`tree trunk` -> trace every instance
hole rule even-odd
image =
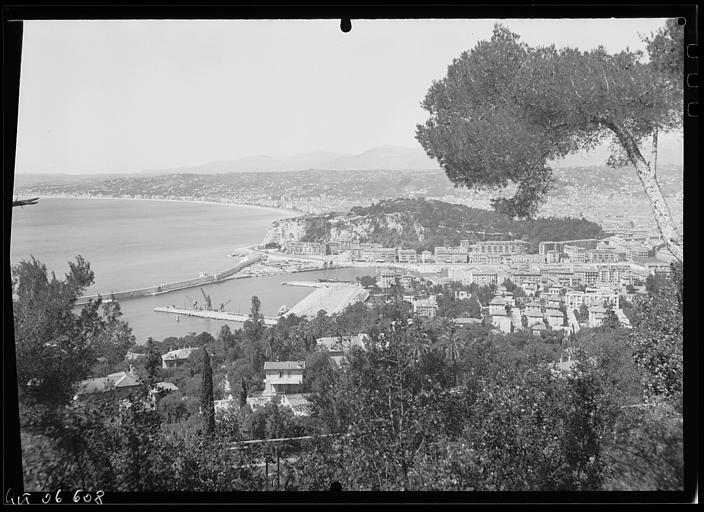
[[[659,131],[657,125],[653,132],[652,143],[651,156],[650,167],[654,176],[656,176],[657,168],[658,144],[658,137]]]
[[[655,175],[654,167],[649,166],[642,155],[634,138],[627,130],[611,122],[608,126],[616,135],[636,169],[637,174],[649,199],[659,231],[668,249],[679,262],[683,262],[683,254],[682,243]]]

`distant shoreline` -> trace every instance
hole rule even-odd
[[[62,194],[37,194],[39,195],[29,194],[40,199],[45,198],[85,199],[102,200],[149,201],[174,202],[184,203],[201,204],[235,207],[242,207],[255,208],[283,214],[285,219],[304,215],[304,212],[299,212],[294,210],[244,203],[235,203],[211,201],[182,199],[148,198],[109,197],[81,196],[77,196]]]

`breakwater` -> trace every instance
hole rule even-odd
[[[97,300],[98,297],[103,297],[104,301],[118,300],[155,295],[172,291],[190,288],[212,283],[216,283],[231,277],[243,269],[257,262],[266,258],[266,256],[258,253],[243,260],[233,267],[213,274],[206,274],[196,278],[169,283],[165,283],[144,288],[83,296],[77,301],[76,306],[87,304],[91,300]]]

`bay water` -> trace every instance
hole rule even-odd
[[[92,294],[138,288],[195,277],[201,272],[214,272],[233,266],[238,260],[228,256],[236,249],[259,244],[274,221],[293,214],[287,211],[245,206],[179,201],[65,198],[41,198],[36,205],[13,209],[10,260],[12,265],[35,256],[60,278],[69,270],[68,261],[80,255],[90,262],[96,281],[85,293]],[[211,297],[214,309],[227,302],[224,310],[244,313],[249,311],[252,296],[259,296],[264,316],[274,316],[282,305],[292,306],[314,289],[281,285],[285,281],[322,279],[353,280],[359,276],[376,274],[376,269],[356,267],[235,279],[203,286],[203,291]],[[120,300],[123,317],[131,326],[140,345],[150,336],[156,339],[206,331],[215,336],[223,324],[230,324],[231,330],[240,327],[237,323],[181,316],[154,312],[156,306],[167,305],[180,307],[189,306],[191,298],[203,302],[200,288],[189,288],[159,295]]]

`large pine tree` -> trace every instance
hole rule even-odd
[[[213,386],[212,369],[209,355],[205,347],[203,347],[203,374],[201,390],[201,411],[203,418],[203,432],[205,436],[210,436],[214,433],[215,427],[215,418],[214,405]]]
[[[608,162],[613,167],[632,164],[649,200],[659,231],[669,250],[678,261],[683,261],[682,241],[655,175],[655,150],[649,163],[646,159],[642,142],[651,137],[657,148],[657,133],[681,128],[683,119],[682,101],[683,29],[673,21],[647,42],[652,62],[645,62],[643,53],[627,50],[611,55],[603,47],[583,52],[573,48],[533,47],[519,41],[519,36],[498,24],[490,41],[482,41],[451,63],[446,77],[432,84],[422,105],[431,114],[426,123],[417,126],[416,137],[431,158],[436,159],[454,184],[477,189],[486,188],[503,189],[513,183],[517,190],[512,198],[495,198],[492,202],[495,209],[512,217],[534,218],[555,182],[548,162],[576,152],[591,149],[606,141],[612,141],[613,153]]]
[[[146,344],[147,348],[146,368],[147,374],[148,385],[150,389],[153,388],[156,383],[158,377],[159,369],[161,362],[161,355],[155,345],[153,338],[149,337]]]

